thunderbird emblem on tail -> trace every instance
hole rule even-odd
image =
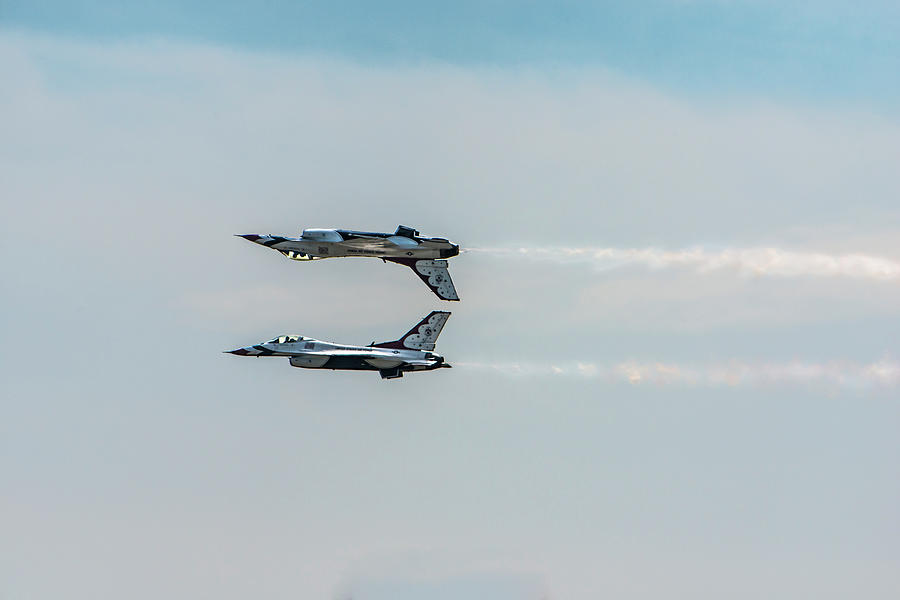
[[[419,237],[419,232],[406,226],[399,226],[393,234],[334,229],[304,229],[299,239],[272,235],[245,234],[239,237],[276,250],[292,260],[305,261],[327,258],[360,256],[378,258],[410,267],[438,297],[444,300],[457,301],[459,297],[449,274],[447,258],[459,255],[459,247],[443,238]]]
[[[291,365],[296,367],[338,370],[378,370],[384,380],[403,377],[404,372],[431,370],[450,367],[441,356],[432,352],[438,337],[451,312],[433,311],[402,337],[397,340],[364,346],[341,345],[298,335],[283,335],[266,342],[229,351],[233,354],[244,356],[287,356]]]

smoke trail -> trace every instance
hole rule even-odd
[[[799,252],[767,247],[711,251],[698,247],[673,251],[668,251],[655,248],[540,247],[524,248],[469,248],[470,252],[487,253],[497,256],[563,263],[588,263],[600,268],[610,268],[628,264],[642,264],[651,268],[693,268],[700,272],[731,270],[750,275],[791,277],[804,276],[827,277],[846,277],[888,281],[900,279],[900,262],[888,258],[857,253],[836,255],[821,253]]]
[[[488,362],[454,363],[455,367],[493,372],[511,377],[562,377],[641,385],[700,387],[722,387],[790,385],[827,385],[848,388],[892,387],[900,385],[900,363],[885,359],[877,362],[866,364],[843,362],[813,363],[803,362],[775,363],[754,363],[735,361],[717,364],[685,365],[658,362],[642,363],[630,361],[613,364],[586,362],[564,363],[527,363],[519,362],[497,363]]]

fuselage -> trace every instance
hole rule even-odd
[[[444,259],[458,255],[460,247],[443,238],[430,238],[418,236],[413,232],[406,235],[331,229],[305,229],[299,238],[270,235],[247,234],[239,236],[261,245],[277,250],[289,258],[296,260],[311,260],[336,257],[364,256],[378,258]]]
[[[243,356],[271,356],[288,357],[291,365],[296,367],[341,370],[376,370],[380,371],[393,370],[409,371],[430,370],[438,368],[445,364],[443,357],[434,353],[418,350],[383,348],[368,346],[342,345],[296,335],[284,335],[264,343],[232,350],[230,353]]]

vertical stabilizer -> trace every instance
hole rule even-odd
[[[373,347],[430,351],[434,350],[436,341],[443,327],[451,313],[443,311],[433,311],[402,337],[394,341],[373,344]]]
[[[408,266],[440,299],[452,301],[458,301],[459,297],[448,271],[448,261],[439,259],[435,260],[408,258],[410,257],[383,257],[383,260]]]

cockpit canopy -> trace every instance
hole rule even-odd
[[[283,335],[266,342],[272,344],[276,344],[293,343],[301,341],[305,339],[303,336],[293,335]]]
[[[324,242],[342,242],[343,238],[336,230],[330,229],[303,229],[301,237],[305,240]]]

